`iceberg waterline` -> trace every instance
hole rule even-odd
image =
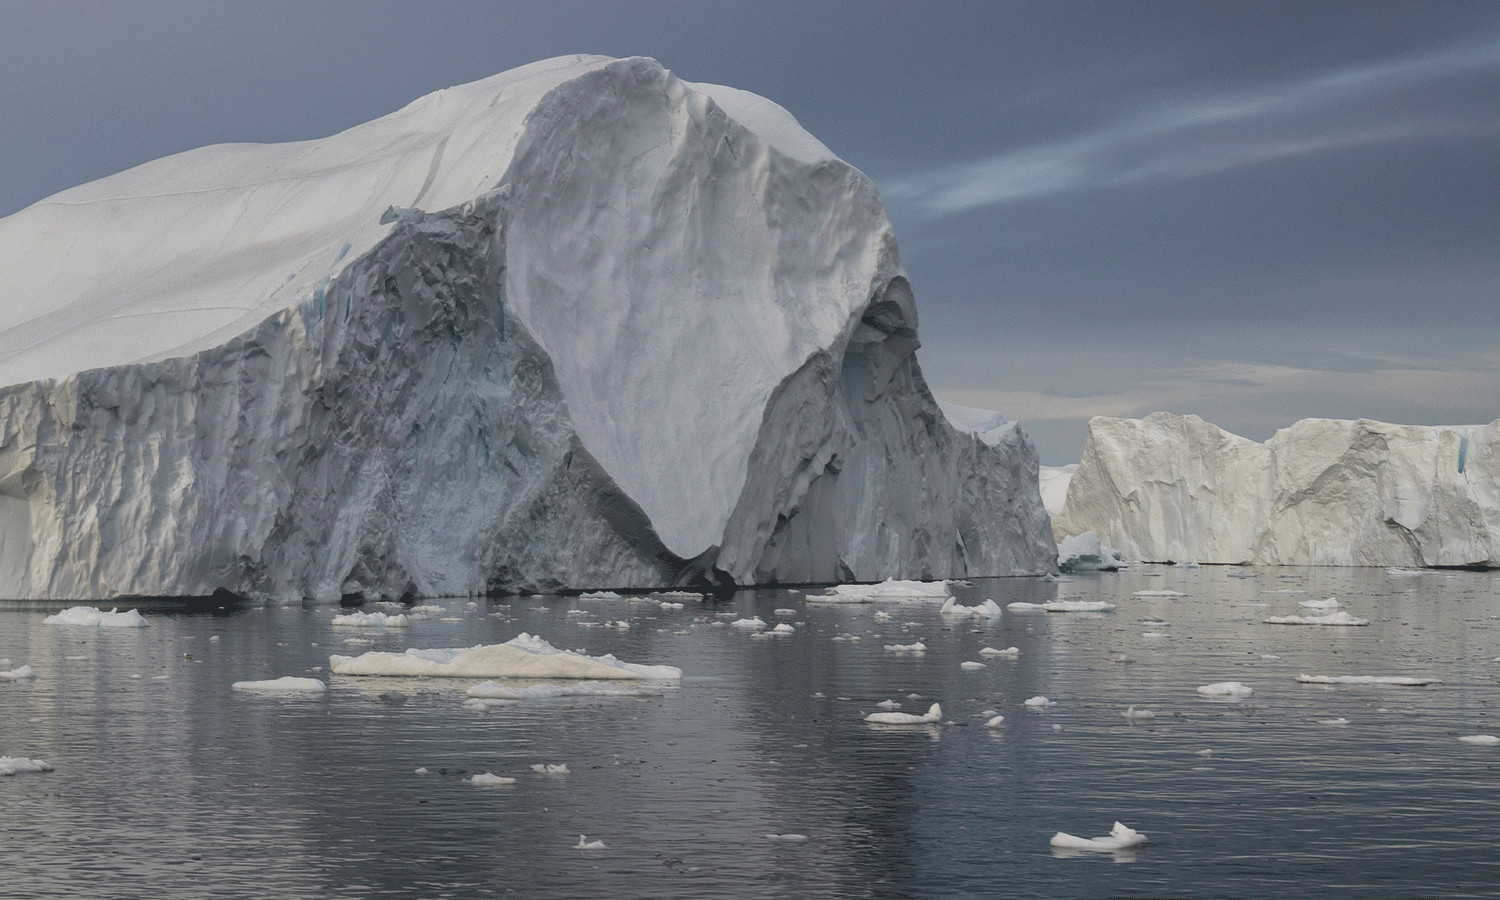
[[[930,394],[916,361],[917,312],[877,190],[770,102],[733,89],[683,82],[651,60],[569,56],[427,96],[391,115],[315,143],[202,148],[85,185],[0,220],[0,307],[29,311],[0,323],[0,380],[23,382],[0,391],[0,467],[23,491],[0,498],[0,594],[32,598],[207,595],[218,589],[272,598],[408,597],[698,583],[832,582],[1048,573],[1055,557],[1037,487],[1035,449],[1020,430],[974,419],[951,425]]]

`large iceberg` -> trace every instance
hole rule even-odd
[[[878,190],[769,101],[729,87],[683,82],[652,60],[578,56],[549,60],[423,97],[397,112],[325,139],[290,144],[205,146],[60,193],[0,221],[0,385],[0,473],[0,596],[92,599],[126,595],[206,595],[218,589],[272,597],[410,597],[571,588],[850,581],[1043,573],[1054,565],[1031,442],[1014,427],[971,431],[948,424],[916,365],[917,313]]]
[[[1368,420],[1305,419],[1279,431],[1264,444],[1233,435],[1197,417],[1155,413],[1140,420],[1098,417],[1092,420],[1082,462],[1072,477],[1056,529],[1071,535],[1093,530],[1127,559],[1285,565],[1383,566],[1500,566],[1500,424],[1444,427],[1394,425]]]

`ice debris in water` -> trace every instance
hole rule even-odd
[[[1050,701],[1047,697],[1038,695],[1024,701],[1023,705],[1030,708],[1044,709],[1050,706],[1056,705],[1056,701]]]
[[[0,680],[7,680],[18,681],[36,678],[36,671],[29,665],[24,664],[16,668],[6,671],[0,671]],[[9,665],[10,660],[0,660],[0,664]]]
[[[430,774],[429,770],[425,767],[419,767],[414,770],[414,774],[421,775],[426,775]]]
[[[756,616],[751,618],[741,618],[729,623],[731,627],[742,630],[759,630],[767,627],[767,623],[759,617]]]
[[[1322,616],[1272,616],[1264,620],[1264,624],[1287,625],[1324,626],[1366,626],[1370,624],[1368,620],[1355,617],[1346,611],[1342,610],[1338,612]]]
[[[919,641],[911,644],[902,645],[900,644],[890,644],[884,645],[884,650],[889,652],[898,653],[924,653],[927,649],[926,645]]]
[[[323,692],[327,691],[327,685],[319,679],[303,677],[285,676],[275,679],[232,682],[231,689],[235,691],[269,693],[292,693]]]
[[[1108,836],[1089,839],[1081,838],[1062,832],[1057,833],[1050,839],[1050,846],[1061,849],[1107,851],[1119,850],[1148,842],[1146,835],[1128,827],[1119,822],[1115,822]]]
[[[964,670],[979,670],[987,668],[985,663],[974,661],[965,661],[960,663],[960,668]]]
[[[468,780],[473,784],[477,786],[499,786],[512,785],[516,783],[515,777],[499,776],[489,772],[474,775]],[[425,775],[425,769],[417,771]]]
[[[612,600],[620,600],[624,598],[618,592],[607,591],[592,591],[584,592],[579,595],[581,599]]]
[[[1184,593],[1173,590],[1166,589],[1164,590],[1143,590],[1132,592],[1132,597],[1151,598],[1178,598],[1188,596]]]
[[[1458,740],[1465,743],[1477,745],[1493,745],[1500,744],[1500,737],[1488,734],[1475,734],[1471,735],[1460,736]]]
[[[409,649],[402,653],[374,651],[354,657],[330,656],[330,669],[334,674],[349,675],[504,678],[628,680],[679,681],[683,675],[680,668],[663,665],[642,665],[623,662],[610,655],[596,657],[557,649],[543,639],[523,633],[504,644],[457,648]]]
[[[1402,676],[1311,676],[1299,673],[1296,680],[1302,683],[1319,684],[1382,685],[1407,686],[1420,686],[1443,683],[1437,679]]]
[[[11,776],[21,773],[38,773],[54,771],[54,767],[42,760],[23,757],[0,756],[0,776]]]
[[[875,704],[879,708],[886,710],[893,710],[901,708],[902,704],[896,701],[888,699]]]
[[[1338,727],[1347,726],[1350,722],[1345,718],[1341,717],[1337,718],[1317,720],[1319,725],[1332,726]]]
[[[940,723],[942,719],[942,711],[939,703],[933,703],[925,714],[920,715],[896,712],[871,713],[865,717],[864,721],[871,724],[898,725],[912,725],[935,724]]]
[[[1326,610],[1334,610],[1339,608],[1341,604],[1335,597],[1329,597],[1322,600],[1305,600],[1299,601],[1299,606],[1307,609]]]
[[[990,658],[1002,657],[1007,658],[1017,658],[1020,652],[1017,647],[1012,646],[1002,650],[998,650],[990,647],[985,647],[979,650],[978,654],[983,657]]]
[[[531,771],[539,774],[554,775],[561,775],[570,774],[567,764],[532,764],[530,767]]]
[[[1111,611],[1116,608],[1115,604],[1105,601],[1059,600],[1054,600],[1041,604],[1041,608],[1048,612],[1098,612]]]
[[[368,613],[357,611],[349,614],[335,615],[331,623],[336,626],[353,627],[373,627],[377,628],[396,627],[406,627],[408,623],[407,615],[401,614],[389,615],[382,612],[376,612]]]
[[[798,614],[797,610],[790,608],[778,608],[772,611],[774,616],[787,618],[794,617]]]
[[[969,616],[977,618],[997,618],[1001,616],[1001,608],[991,599],[987,599],[983,603],[972,606],[960,605],[955,598],[949,597],[944,603],[940,610],[940,614],[950,616]]]
[[[1120,713],[1120,716],[1128,721],[1150,721],[1154,720],[1156,716],[1153,711],[1144,709],[1138,710],[1131,706],[1127,710]]]
[[[806,597],[809,602],[829,603],[865,603],[889,601],[947,600],[951,595],[947,581],[926,582],[889,579],[876,585],[847,584],[831,587],[822,594],[810,594]]]
[[[1005,718],[1003,715],[996,715],[987,720],[986,726],[991,729],[995,729],[1001,726]]]
[[[795,833],[769,833],[764,836],[769,840],[780,842],[804,842],[808,839],[806,835]]]
[[[1253,695],[1253,688],[1241,682],[1231,681],[1202,685],[1197,688],[1197,693],[1207,697],[1226,697],[1241,698]]]
[[[43,624],[56,625],[70,625],[94,627],[109,627],[142,628],[150,626],[138,610],[132,609],[122,613],[116,608],[106,611],[86,606],[75,606],[45,618]]]
[[[575,849],[588,850],[607,849],[605,842],[599,839],[587,842],[585,834],[580,834],[577,843],[573,845]]]

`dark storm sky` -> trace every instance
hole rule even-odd
[[[1316,415],[1433,424],[1491,421],[1500,415],[1500,3],[938,2],[584,3],[0,2],[0,216],[54,192],[171,153],[214,142],[296,140],[323,136],[396,109],[417,96],[549,56],[578,52],[653,56],[686,79],[731,84],[777,100],[835,152],[867,173],[884,191],[923,315],[921,362],[937,395],[1021,418],[1049,463],[1077,461],[1089,416],[1188,411],[1258,440],[1299,417]]]

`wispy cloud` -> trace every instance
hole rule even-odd
[[[1435,121],[1421,103],[1405,102],[1396,116],[1383,103],[1362,109],[1362,103],[1461,76],[1500,70],[1500,40],[1494,39],[1399,60],[1346,68],[1295,81],[1278,83],[1207,98],[1183,98],[1152,104],[1130,116],[1073,138],[1006,151],[980,160],[948,166],[890,183],[884,191],[893,201],[906,202],[933,216],[1077,190],[1115,187],[1151,181],[1184,180],[1253,164],[1345,148],[1401,141],[1451,131],[1495,126],[1491,123]]]

